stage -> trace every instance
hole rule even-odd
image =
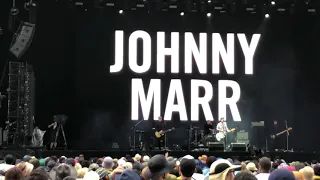
[[[207,152],[201,151],[168,151],[169,156],[177,157],[181,157],[187,155],[191,155],[196,158],[204,154],[208,156],[213,156],[225,158],[231,158],[238,159],[242,161],[246,160],[250,160],[257,157],[266,156],[270,157],[272,159],[278,157],[287,161],[287,162],[298,161],[311,161],[316,159],[320,159],[320,153],[292,152],[265,152],[261,154],[256,155],[248,152],[249,151],[211,151]],[[140,151],[118,150],[54,150],[32,149],[36,157],[39,158],[50,156],[58,156],[75,157],[82,154],[87,158],[94,157],[99,157],[110,156],[113,158],[118,158],[123,157],[129,154],[129,155],[133,156],[137,153],[143,155],[147,155],[152,156],[158,154],[165,154],[166,151]],[[3,156],[7,154],[11,154],[15,155],[19,158],[21,158],[31,150],[29,149],[20,149],[10,150],[8,149],[4,150],[4,149],[0,151]]]

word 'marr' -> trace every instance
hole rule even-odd
[[[219,33],[212,33],[212,49],[207,50],[207,33],[200,33],[198,45],[192,33],[188,32],[184,33],[184,47],[179,47],[179,39],[181,35],[177,32],[171,32],[171,47],[165,47],[165,32],[157,32],[156,60],[152,59],[152,38],[147,32],[139,30],[130,34],[128,44],[128,61],[129,67],[134,73],[143,74],[149,71],[151,67],[151,62],[156,62],[157,67],[156,69],[158,74],[165,73],[166,62],[171,64],[171,74],[183,73],[179,71],[180,62],[184,64],[184,74],[193,74],[193,66],[197,67],[199,73],[203,75],[220,74],[220,62],[222,62],[228,74],[234,74],[235,52],[234,47],[236,38],[238,40],[245,59],[245,74],[249,75],[253,74],[253,59],[261,34],[253,34],[250,42],[247,41],[246,35],[241,33],[237,34],[231,33],[227,33],[227,40],[225,46]],[[185,97],[183,92],[181,79],[172,79],[170,83],[164,114],[164,120],[171,120],[173,112],[178,113],[181,121],[198,121],[200,108],[202,108],[206,120],[213,120],[213,115],[209,103],[213,97],[213,88],[210,82],[206,80],[194,79],[191,80],[190,118],[188,119],[185,102]],[[131,116],[132,120],[139,120],[139,106],[141,106],[141,110],[144,120],[148,120],[152,106],[153,104],[153,119],[156,120],[161,113],[161,79],[151,79],[149,85],[147,92],[144,91],[143,80],[140,78],[133,78],[131,89]],[[234,121],[241,121],[241,117],[237,106],[241,93],[240,85],[236,82],[231,80],[218,80],[218,117],[226,117],[226,112],[227,104],[230,108]],[[123,69],[124,61],[124,31],[115,31],[115,64],[110,66],[110,73],[119,73]],[[211,72],[207,72],[207,52],[212,50],[212,63]],[[143,52],[142,53],[142,64],[138,64],[138,41],[142,43]],[[184,51],[184,60],[179,59],[179,53],[182,48]],[[231,97],[227,97],[227,88],[231,88],[233,92]],[[205,93],[199,98],[199,88],[203,88]],[[166,60],[164,56],[171,56],[170,60]]]

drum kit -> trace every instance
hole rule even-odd
[[[204,132],[204,130],[198,130],[198,129],[194,127],[193,130],[193,142],[192,140],[191,144],[201,146],[208,146],[208,143],[215,142],[219,142],[222,140],[220,139],[219,139],[220,141],[217,140],[217,138],[216,138],[219,133],[214,129],[210,129],[210,130],[209,134],[205,135]]]

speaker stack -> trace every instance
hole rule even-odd
[[[26,52],[30,45],[32,41],[35,31],[35,24],[33,24],[26,22],[21,22],[21,23],[17,31],[15,40],[13,44],[10,49],[10,51],[13,55],[19,59],[20,59],[22,55]]]

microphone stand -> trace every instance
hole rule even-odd
[[[284,123],[285,121],[285,124],[287,132],[286,145],[286,150],[288,153],[289,149],[289,134],[290,136],[288,129],[287,121],[285,119]]]
[[[133,138],[133,142],[134,140],[133,145],[133,150],[137,149],[136,148],[136,126],[140,124],[143,120],[143,119],[139,121],[129,130],[133,130],[134,133]],[[130,141],[131,143],[131,140]]]
[[[164,150],[167,151],[167,133],[165,133],[164,142]],[[163,119],[164,123],[164,129],[166,129],[166,121],[164,120]]]

